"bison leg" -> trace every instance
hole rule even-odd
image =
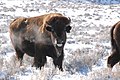
[[[55,68],[58,67],[59,69],[59,70],[63,71],[62,65],[63,61],[63,53],[62,55],[55,59],[53,59],[53,62],[55,66]]]
[[[22,51],[17,48],[15,49],[17,58],[20,62],[20,66],[22,66],[22,62],[24,54]]]
[[[36,57],[34,57],[34,62],[32,66],[33,68],[35,65],[36,69],[40,67],[40,64],[41,60]]]
[[[32,67],[35,66],[37,70],[37,68],[40,68],[41,71],[41,67],[43,67],[47,61],[46,57],[41,57],[40,59],[40,56],[38,60],[38,58],[34,58],[34,62],[32,66]]]

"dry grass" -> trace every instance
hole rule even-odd
[[[65,65],[66,70],[70,72],[72,74],[76,73],[76,72],[80,73],[78,72],[82,69],[80,68],[86,67],[88,71],[91,71],[92,70],[92,66],[95,65],[98,60],[100,56],[100,54],[99,56],[96,52],[92,53],[87,53],[87,55],[85,51],[83,54],[82,50],[78,50],[80,49],[76,50],[76,51],[71,53],[71,55],[68,55],[66,59],[65,60],[64,67]]]

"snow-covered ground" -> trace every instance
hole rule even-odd
[[[118,21],[120,20],[120,7],[119,0],[88,0],[0,0],[0,80],[74,80],[119,80],[120,78],[120,68],[118,64],[113,68],[112,72],[106,67],[107,58],[110,54],[111,49],[110,42],[110,27]],[[44,68],[41,69],[43,70],[37,70],[33,67],[31,67],[32,61],[33,63],[33,58],[26,55],[24,57],[24,61],[23,59],[24,65],[20,67],[19,68],[18,62],[15,56],[15,53],[13,47],[9,38],[9,25],[11,21],[17,17],[21,16],[28,17],[36,16],[47,13],[51,13],[52,12],[57,12],[61,13],[66,16],[71,18],[72,22],[71,21],[72,30],[70,34],[67,34],[67,42],[65,46],[65,54],[63,66],[64,68],[64,72],[59,71],[59,70],[54,68],[51,57],[47,57],[47,61],[48,61]],[[110,5],[102,5],[104,4],[108,4]],[[109,4],[112,2],[113,4]]]

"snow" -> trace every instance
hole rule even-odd
[[[0,80],[7,78],[6,77],[6,73],[4,72],[0,72]]]
[[[0,80],[74,80],[117,80],[120,78],[119,74],[120,68],[118,64],[114,67],[112,71],[115,75],[109,74],[112,72],[108,71],[107,64],[107,59],[110,54],[111,49],[110,42],[110,36],[109,30],[110,32],[110,26],[111,26],[117,22],[120,18],[119,13],[120,15],[120,7],[119,0],[101,0],[98,2],[99,0],[0,0],[0,53]],[[30,17],[41,15],[46,13],[50,13],[53,12],[57,12],[61,13],[67,17],[71,17],[71,23],[72,29],[70,34],[67,34],[67,41],[65,45],[65,54],[63,66],[64,68],[64,72],[59,71],[59,70],[54,68],[52,61],[52,59],[48,57],[47,59],[47,63],[43,69],[42,67],[42,70],[37,69],[37,70],[33,67],[31,67],[32,62],[33,60],[34,59],[28,56],[26,54],[23,61],[24,63],[23,67],[19,67],[18,62],[18,61],[15,57],[15,53],[9,37],[9,25],[12,20],[19,16]]]

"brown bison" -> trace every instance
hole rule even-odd
[[[10,27],[10,35],[11,41],[16,52],[16,54],[19,61],[20,59],[20,65],[22,65],[22,60],[25,53],[32,57],[34,57],[34,62],[32,66],[34,66],[41,69],[41,67],[45,65],[46,61],[46,56],[53,58],[53,62],[55,66],[56,67],[57,67],[62,71],[63,71],[62,64],[64,56],[64,46],[66,42],[66,32],[68,32],[69,33],[71,29],[70,22],[71,22],[70,18],[65,17],[61,14],[57,13],[49,13],[51,14],[47,14],[39,16],[27,18],[23,17],[18,18],[11,22]]]
[[[110,33],[111,31],[111,44],[112,50],[112,54],[108,57],[107,66],[111,68],[117,63],[120,61],[120,21],[118,22],[114,25],[112,27]]]

